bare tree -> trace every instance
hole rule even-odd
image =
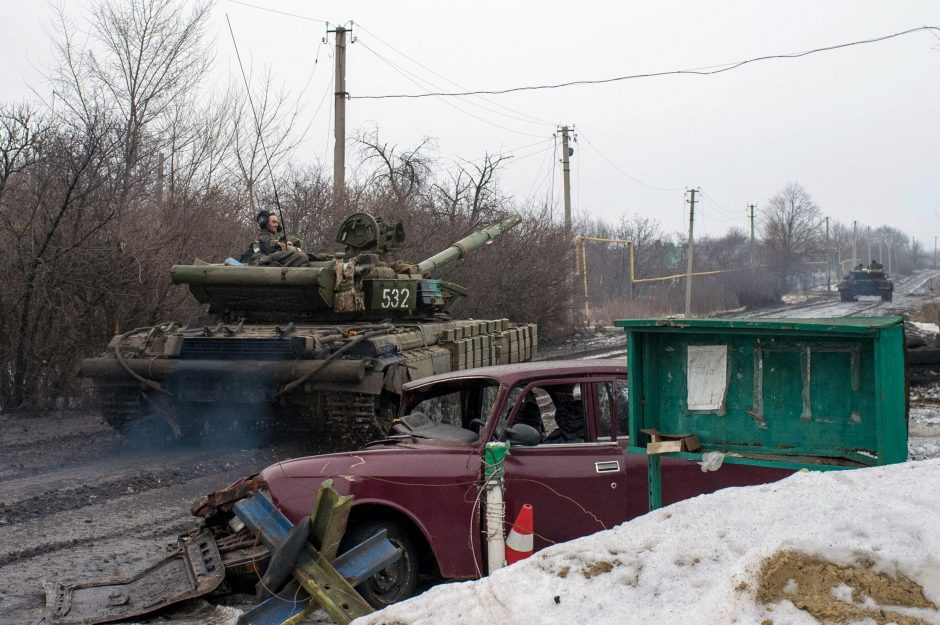
[[[131,190],[134,175],[149,174],[156,165],[153,157],[161,148],[162,128],[160,122],[174,103],[190,94],[198,85],[211,65],[212,58],[203,45],[211,4],[204,1],[186,5],[176,0],[108,0],[95,6],[91,20],[91,46],[85,50],[77,46],[74,27],[60,8],[58,50],[60,60],[51,77],[58,98],[72,115],[83,119],[105,107],[121,124],[122,147],[121,204],[125,204]]]
[[[505,202],[504,196],[500,193],[497,183],[498,169],[511,157],[500,154],[494,155],[487,154],[478,161],[464,161],[459,163],[454,170],[448,172],[448,180],[434,182],[432,186],[434,195],[430,203],[437,210],[442,212],[453,223],[464,217],[468,218],[471,227],[475,227],[482,222],[492,220],[495,214],[499,213]]]
[[[231,113],[231,134],[233,167],[240,184],[245,190],[248,201],[246,207],[252,219],[256,210],[256,195],[259,184],[274,178],[279,166],[294,150],[300,141],[296,126],[301,110],[298,106],[290,106],[284,93],[274,91],[270,73],[265,76],[261,88],[249,98],[248,93],[237,98]]]
[[[426,137],[415,147],[401,151],[396,147],[379,139],[377,130],[367,133],[361,133],[357,138],[363,165],[377,164],[365,184],[374,188],[374,192],[387,195],[395,209],[401,212],[431,177],[431,157],[425,152],[432,142]]]
[[[41,356],[50,352],[48,342],[55,339],[49,328],[50,314],[63,292],[55,285],[76,277],[75,272],[61,271],[65,259],[73,259],[86,243],[96,235],[114,214],[114,206],[104,202],[93,203],[97,191],[109,182],[109,164],[116,145],[113,129],[103,117],[77,134],[67,130],[48,134],[44,139],[42,163],[32,179],[25,181],[27,190],[16,206],[4,205],[5,223],[17,222],[16,230],[0,232],[7,241],[3,248],[12,251],[15,261],[8,264],[14,274],[9,278],[17,296],[3,311],[9,325],[3,341],[9,348],[7,366],[3,367],[0,400],[7,407],[19,407],[41,379],[41,364],[47,360]]]
[[[821,212],[807,191],[795,182],[787,185],[767,202],[761,226],[762,241],[765,249],[765,259],[770,269],[776,273],[778,280],[778,293],[781,294],[793,286],[809,272],[807,261],[816,260],[821,251]]]

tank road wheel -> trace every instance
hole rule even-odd
[[[380,397],[368,394],[335,392],[327,394],[326,399],[325,413],[328,432],[327,437],[331,451],[336,451],[357,449],[369,442],[385,438],[388,427],[383,428],[380,422],[378,403]]]
[[[95,385],[95,391],[98,396],[101,414],[105,422],[117,432],[122,433],[127,429],[129,423],[139,420],[144,414],[140,389],[135,386],[119,386]]]
[[[356,587],[361,596],[373,607],[377,610],[413,596],[417,588],[420,571],[420,553],[417,542],[409,530],[394,520],[372,519],[352,527],[343,539],[339,552],[343,553],[384,529],[390,542],[401,551],[401,558]]]

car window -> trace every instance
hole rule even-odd
[[[496,425],[494,429],[494,440],[499,440],[508,424],[509,417],[516,405],[522,393],[523,387],[516,384],[508,391],[506,401],[497,419]]]
[[[435,423],[444,423],[460,426],[462,421],[462,413],[461,402],[463,391],[455,391],[450,393],[430,397],[414,405],[411,410],[407,410],[407,414],[418,412],[422,413]]]
[[[479,420],[485,420],[491,411],[499,390],[499,385],[495,380],[483,378],[481,379],[462,379],[418,388],[407,394],[403,401],[403,417],[415,413],[422,413],[433,423],[446,424],[477,431]]]
[[[616,420],[617,427],[616,431],[618,437],[628,437],[627,410],[627,384],[625,379],[612,381],[597,383],[598,405],[597,435],[599,440],[608,439],[612,434],[612,423]]]
[[[517,394],[515,404],[518,408],[511,424],[523,423],[536,429],[540,433],[541,444],[569,443],[577,443],[589,440],[589,433],[586,427],[586,396],[580,383],[561,383],[557,384],[545,384],[530,388],[523,397],[521,391]]]

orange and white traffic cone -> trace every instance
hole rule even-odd
[[[531,556],[534,550],[533,537],[533,507],[529,504],[523,504],[509,534],[506,539],[506,564],[511,564]]]

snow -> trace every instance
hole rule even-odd
[[[621,625],[656,623],[809,625],[827,622],[864,623],[940,623],[940,496],[940,458],[848,471],[800,472],[774,484],[724,490],[678,503],[603,532],[543,550],[528,559],[476,581],[437,586],[422,595],[356,621],[354,625],[503,625],[510,623]],[[780,600],[765,602],[759,598],[763,567],[770,557],[793,551],[821,560],[823,574],[838,572],[838,567],[857,567],[841,580],[826,587],[822,600],[838,611],[832,621],[817,620],[812,608],[798,609],[791,600],[806,582],[796,573],[780,587]],[[922,606],[884,600],[885,595],[860,586],[864,571],[883,574],[881,582],[906,578],[923,589]]]
[[[940,328],[936,323],[918,322],[914,321],[910,321],[906,323],[908,323],[916,328],[920,333],[925,334],[936,334],[940,333]]]

